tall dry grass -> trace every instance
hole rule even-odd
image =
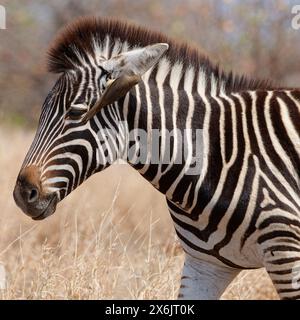
[[[41,222],[34,222],[24,215],[15,205],[12,196],[13,186],[23,158],[32,140],[33,134],[26,131],[9,129],[1,125],[0,133],[0,264],[5,267],[7,280],[5,289],[0,290],[0,298],[7,299],[176,299],[183,260],[183,253],[176,238],[163,196],[129,167],[125,165],[114,166],[91,178],[60,204],[55,215]],[[277,299],[277,294],[264,270],[242,272],[226,291],[222,299]]]

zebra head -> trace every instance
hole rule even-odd
[[[63,71],[58,67],[58,72],[62,73],[43,104],[38,127],[35,137],[22,166],[14,190],[14,198],[17,204],[24,212],[35,220],[41,220],[54,213],[58,202],[64,198],[73,190],[94,173],[102,170],[115,160],[117,153],[110,152],[111,146],[116,145],[115,137],[109,134],[103,139],[102,130],[112,128],[119,133],[124,129],[122,125],[124,118],[123,114],[124,98],[131,88],[139,82],[143,74],[156,64],[168,47],[166,44],[157,44],[125,51],[120,50],[118,54],[105,57],[99,49],[105,46],[104,44],[93,50],[93,54],[86,54],[74,46],[73,58],[74,62],[70,68],[70,58],[67,50],[65,54],[67,67]],[[61,55],[54,63],[60,64]]]

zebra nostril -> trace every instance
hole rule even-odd
[[[32,187],[30,191],[29,189],[28,198],[28,203],[30,203],[34,202],[38,199],[39,195],[39,193],[37,189],[33,187]]]

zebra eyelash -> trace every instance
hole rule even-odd
[[[88,110],[89,109],[87,104],[83,103],[83,104],[72,105],[66,113],[66,114],[65,118],[68,120],[77,120],[81,118],[83,114],[87,112]]]

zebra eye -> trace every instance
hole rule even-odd
[[[81,117],[85,114],[88,109],[87,105],[83,104],[79,104],[75,105],[72,105],[67,112],[65,118],[71,120],[77,120],[81,119]]]

